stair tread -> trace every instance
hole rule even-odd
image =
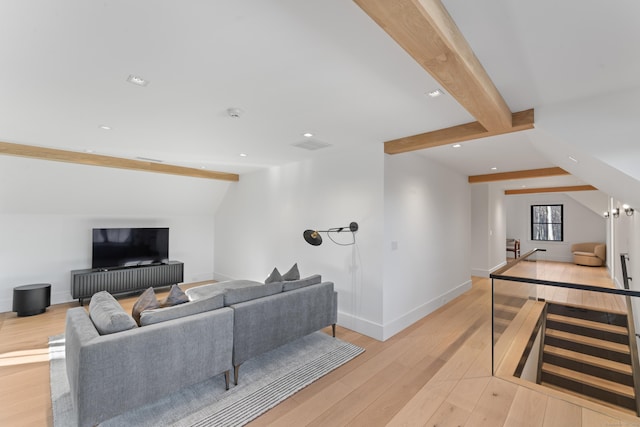
[[[517,306],[499,304],[495,303],[497,304],[494,304],[494,312],[500,311],[502,312],[506,312],[514,315],[518,313],[521,309],[523,307]]]
[[[563,377],[583,384],[592,386],[606,391],[633,399],[635,397],[634,390],[632,387],[620,384],[597,377],[575,371],[547,363],[543,363],[542,371],[548,373]]]
[[[625,354],[629,354],[630,352],[628,345],[613,342],[572,333],[557,330],[547,327],[546,330],[546,335],[552,337],[566,340],[578,343],[592,346]]]
[[[551,354],[578,362],[587,364],[614,371],[628,375],[632,375],[632,369],[631,365],[626,364],[578,352],[549,345],[544,345],[544,354]]]
[[[611,315],[615,317],[621,317],[626,320],[628,312],[624,311],[621,311],[610,308],[606,310],[602,310],[596,309],[592,307],[579,304],[549,302],[549,313],[555,313],[557,309],[562,311],[569,310],[577,310],[579,311],[595,313],[606,316],[607,315]],[[571,317],[582,317],[574,313]]]
[[[560,391],[567,394],[583,399],[589,400],[605,406],[616,409],[618,411],[624,412],[630,414],[628,415],[637,416],[636,412],[628,408],[590,396],[585,395],[569,389],[550,383],[542,381],[540,385],[556,390]]]
[[[626,327],[615,325],[594,321],[582,319],[575,317],[568,316],[557,314],[547,313],[547,320],[550,320],[563,323],[599,330],[612,333],[624,335],[628,335],[628,330]]]
[[[499,325],[508,326],[510,323],[512,319],[508,319],[499,317],[494,317],[494,323],[495,325]]]

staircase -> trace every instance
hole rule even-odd
[[[635,392],[626,315],[553,303],[548,303],[547,308],[546,326],[539,382],[544,385],[616,407],[629,410],[637,414],[636,396]]]

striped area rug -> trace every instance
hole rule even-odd
[[[306,386],[350,360],[365,350],[352,344],[345,343],[341,347],[287,373],[278,379],[233,403],[219,410],[205,410],[195,416],[202,419],[190,425],[194,427],[213,427],[240,426],[249,422]]]
[[[176,427],[241,426],[251,421],[303,388],[362,353],[364,349],[336,338],[319,331],[245,362],[240,368],[239,385],[225,392],[222,378],[219,376],[179,391],[148,405],[126,413],[101,423],[100,427],[127,426],[146,427],[169,426]],[[74,427],[74,413],[70,398],[64,363],[64,337],[58,336],[50,338],[51,389],[54,427]]]

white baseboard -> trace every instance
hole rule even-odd
[[[214,273],[198,273],[200,274],[195,274],[191,276],[190,280],[186,280],[186,277],[183,283],[192,283],[208,281],[213,281],[215,276]]]
[[[619,277],[615,277],[614,280],[615,286],[619,289],[624,289],[624,286],[618,278]]]
[[[13,308],[12,303],[12,298],[3,298],[5,299],[0,299],[0,313],[9,312],[11,312]]]
[[[235,280],[236,278],[229,276],[216,272],[214,272],[213,276],[213,280],[220,281],[224,281]]]
[[[437,297],[392,321],[384,325],[382,337],[382,341],[384,341],[416,322],[467,291],[471,289],[472,282],[469,280],[449,291]]]
[[[74,301],[78,301],[72,298],[71,294],[67,291],[56,291],[52,286],[51,300],[51,304],[59,304],[66,303]],[[88,300],[86,300],[86,303],[88,303]]]
[[[472,276],[483,277],[488,278],[492,272],[500,268],[504,267],[507,263],[505,260],[497,265],[488,269],[474,268],[473,267],[471,272]]]
[[[384,334],[382,325],[370,321],[362,318],[357,317],[345,312],[338,311],[338,316],[337,323],[341,326],[380,341],[383,341]]]

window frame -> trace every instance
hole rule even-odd
[[[546,204],[536,204],[530,206],[530,235],[531,241],[544,242],[564,242],[564,205],[559,203],[548,203]],[[560,222],[534,222],[534,208],[539,207],[557,207],[560,206]],[[550,224],[560,224],[560,240],[538,239],[534,238],[534,225],[547,225]]]

